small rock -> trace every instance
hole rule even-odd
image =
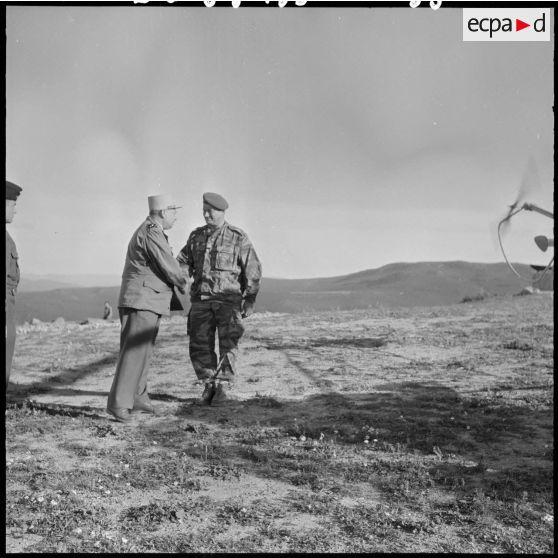
[[[520,292],[513,296],[522,296],[535,294],[540,292],[540,290],[531,286],[525,286]]]

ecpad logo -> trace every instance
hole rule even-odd
[[[481,8],[473,9],[463,9],[463,41],[550,41],[550,28],[551,22],[550,9],[523,8],[515,9],[485,9]]]

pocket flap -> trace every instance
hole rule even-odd
[[[234,252],[220,251],[215,254],[215,265],[216,269],[225,270],[235,270],[234,259]]]
[[[145,279],[143,282],[143,286],[147,287],[158,293],[160,293],[170,289],[169,288],[166,284],[160,281],[153,279]]]

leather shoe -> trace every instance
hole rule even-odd
[[[116,421],[124,423],[128,423],[132,422],[132,417],[128,409],[116,408],[112,409],[107,407],[107,412],[113,416],[116,420]]]
[[[156,414],[156,409],[152,406],[150,402],[135,402],[132,411],[134,413],[143,413]]]

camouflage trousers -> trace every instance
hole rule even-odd
[[[215,339],[217,331],[219,347],[219,357],[223,359],[223,365],[219,377],[225,380],[233,381],[236,373],[236,364],[238,349],[238,343],[244,332],[242,321],[240,303],[233,303],[212,301],[192,302],[188,318],[189,349],[190,357],[196,374],[199,380],[209,379],[216,371],[218,360],[215,350]]]

